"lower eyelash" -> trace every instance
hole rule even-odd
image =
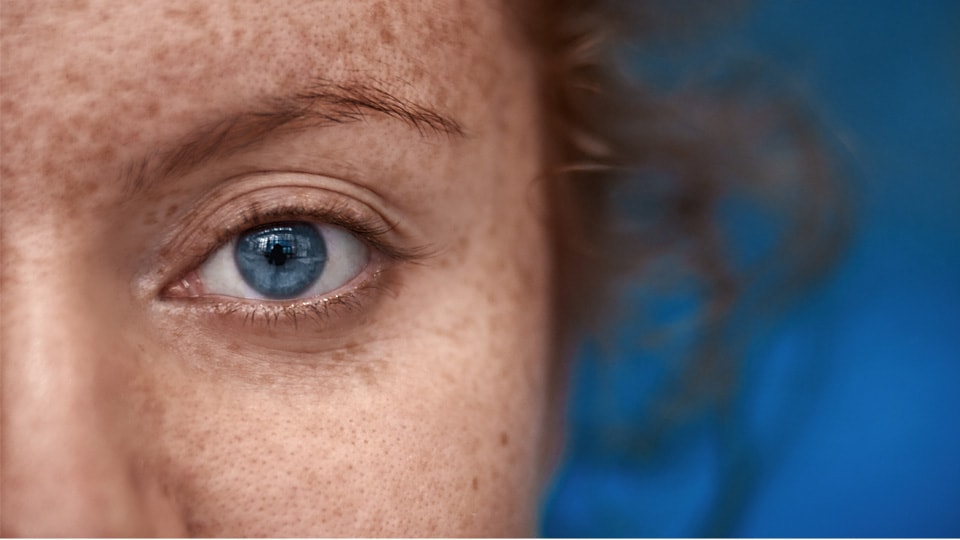
[[[394,293],[389,284],[381,278],[383,270],[379,268],[366,281],[345,292],[332,296],[301,300],[293,303],[276,301],[234,301],[222,297],[198,298],[191,298],[191,305],[201,304],[205,312],[237,321],[244,326],[257,327],[276,327],[282,324],[291,324],[296,330],[302,322],[310,322],[322,327],[329,324],[330,320],[363,310],[371,296]]]

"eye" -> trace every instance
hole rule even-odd
[[[331,225],[306,222],[282,222],[263,225],[247,230],[216,250],[196,271],[204,294],[222,295],[248,299],[285,300],[313,297],[329,293],[346,285],[363,271],[369,261],[369,250],[365,243],[343,228]]]

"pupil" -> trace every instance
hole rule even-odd
[[[273,248],[267,256],[268,263],[278,266],[285,264],[287,258],[283,248],[279,243],[273,245]]]

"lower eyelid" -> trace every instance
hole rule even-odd
[[[355,283],[351,283],[335,294],[291,301],[255,300],[214,295],[175,299],[166,309],[174,309],[194,321],[186,324],[188,328],[211,328],[212,331],[202,331],[206,335],[217,335],[244,327],[246,337],[253,337],[258,329],[270,329],[270,333],[261,338],[282,339],[287,333],[291,337],[302,337],[299,330],[312,326],[322,329],[325,333],[350,320],[350,316],[368,310],[384,294],[389,295],[395,286],[395,277],[388,277],[392,269],[373,264],[371,269],[365,270]],[[289,344],[283,343],[285,349]]]

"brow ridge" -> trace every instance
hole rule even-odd
[[[399,97],[369,83],[349,84],[335,83],[319,80],[299,92],[287,96],[267,98],[258,109],[229,115],[195,129],[169,149],[153,152],[126,167],[124,173],[127,180],[127,193],[131,196],[147,190],[155,179],[183,174],[201,166],[212,159],[232,155],[264,140],[267,135],[285,128],[315,128],[359,122],[374,114],[398,120],[415,129],[421,137],[436,136],[465,137],[465,130],[458,121],[433,109]]]

